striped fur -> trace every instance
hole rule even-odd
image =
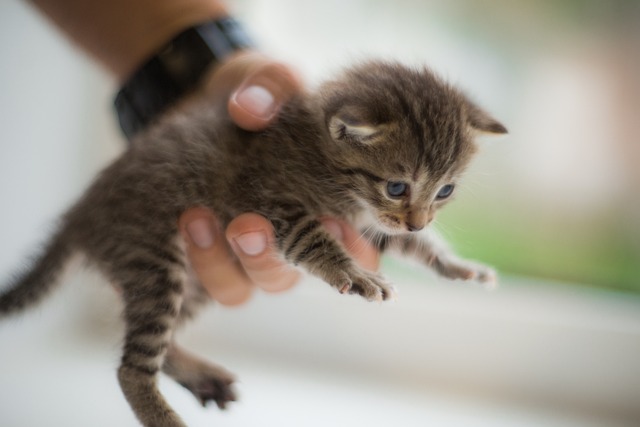
[[[188,276],[189,269],[177,228],[178,216],[190,207],[203,206],[215,211],[223,227],[241,212],[256,212],[268,218],[274,226],[277,246],[284,258],[326,281],[341,293],[356,293],[369,300],[393,299],[395,289],[378,274],[361,269],[350,257],[344,247],[321,227],[319,217],[330,215],[363,225],[365,237],[374,234],[381,249],[393,248],[412,254],[447,277],[487,279],[490,271],[458,260],[443,248],[406,232],[426,225],[445,202],[434,197],[443,184],[455,183],[476,150],[471,136],[477,131],[504,132],[504,128],[459,93],[425,69],[410,69],[394,63],[372,62],[354,68],[322,86],[317,93],[300,95],[284,106],[275,124],[261,133],[249,133],[234,127],[221,102],[195,98],[179,112],[174,112],[133,142],[132,147],[106,169],[63,218],[59,229],[31,270],[16,279],[0,297],[0,316],[17,312],[45,297],[70,253],[81,252],[122,291],[126,331],[118,380],[127,399],[143,426],[175,427],[184,425],[156,388],[156,375],[161,370],[190,390],[203,405],[212,400],[221,408],[236,398],[231,388],[231,374],[181,351],[171,340],[176,327],[195,314],[208,297]],[[388,181],[405,181],[410,189],[400,197],[391,197],[385,192]]]

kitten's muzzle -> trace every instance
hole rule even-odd
[[[404,222],[408,231],[412,232],[416,232],[421,230],[430,223],[433,219],[433,215],[431,212],[424,210],[415,210],[408,213],[404,219]]]
[[[423,229],[425,225],[423,224],[417,224],[406,223],[407,227],[407,229],[411,232],[415,232],[419,231]]]

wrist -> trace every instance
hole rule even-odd
[[[221,18],[228,15],[224,7],[216,1],[204,0],[183,0],[178,2],[171,0],[144,0],[143,3],[150,2],[144,13],[148,16],[146,24],[138,30],[139,36],[131,38],[133,45],[127,50],[123,49],[124,55],[120,58],[113,58],[112,63],[116,69],[116,75],[121,83],[131,76],[142,64],[177,35],[191,27],[213,19]]]
[[[68,37],[77,45],[99,62],[122,83],[149,57],[162,46],[183,30],[199,23],[227,15],[227,11],[219,0],[120,0],[98,1],[68,0],[31,0],[32,4],[59,28]]]

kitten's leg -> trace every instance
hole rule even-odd
[[[358,266],[335,239],[323,229],[319,221],[307,217],[303,217],[287,228],[285,233],[278,229],[278,224],[275,223],[280,247],[284,254],[287,261],[305,268],[312,274],[317,276],[325,281],[342,293],[358,294],[371,301],[381,301],[395,298],[395,289],[380,274],[366,270]]]
[[[174,344],[171,344],[168,349],[164,363],[162,366],[162,371],[191,392],[200,402],[204,407],[210,401],[214,401],[220,409],[225,409],[227,403],[236,400],[235,394],[231,386],[234,380],[234,376],[221,367],[206,362],[186,352]]]
[[[130,275],[130,280],[125,280],[122,287],[125,304],[125,313],[126,331],[123,355],[118,372],[119,383],[126,398],[141,423],[147,427],[185,427],[179,416],[172,410],[157,388],[157,374],[163,363],[180,310],[182,301],[183,285],[182,281],[170,273],[167,268],[141,262],[129,264],[139,271]]]
[[[424,233],[389,236],[383,240],[385,246],[390,249],[394,249],[405,255],[410,255],[415,257],[420,261],[433,269],[439,274],[449,279],[470,280],[475,280],[490,286],[496,284],[496,274],[494,270],[481,264],[461,259],[454,254],[432,231]]]

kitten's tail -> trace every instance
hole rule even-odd
[[[17,275],[10,285],[0,295],[0,318],[22,311],[42,300],[59,282],[58,278],[67,260],[73,251],[63,231],[59,231],[49,242],[39,257],[36,258],[31,268]]]

